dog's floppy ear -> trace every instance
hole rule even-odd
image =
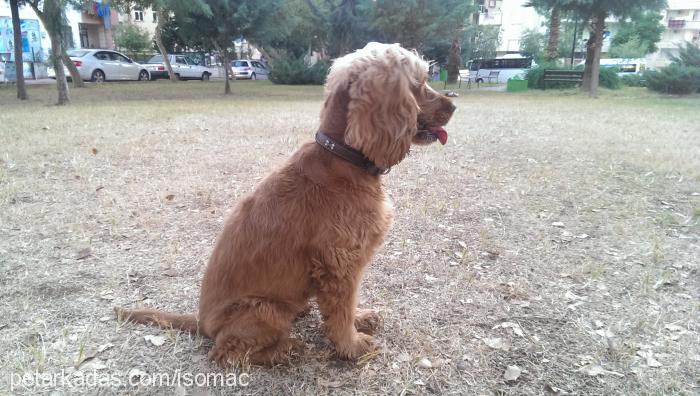
[[[370,51],[366,48],[359,52],[368,51],[367,55],[354,62],[347,88],[349,99],[347,114],[347,127],[345,137],[345,143],[359,150],[379,167],[388,168],[401,161],[409,151],[411,140],[416,131],[417,124],[418,105],[411,89],[415,82],[415,77],[410,62],[401,51],[390,46]]]

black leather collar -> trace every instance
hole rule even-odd
[[[362,153],[328,136],[319,130],[315,136],[315,142],[328,151],[362,169],[374,176],[388,174],[391,168],[381,168],[377,166]]]

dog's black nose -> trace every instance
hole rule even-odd
[[[454,113],[454,111],[455,111],[457,107],[452,103],[450,103],[449,113],[450,111],[450,113]]]

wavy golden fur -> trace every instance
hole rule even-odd
[[[290,349],[297,344],[289,335],[294,318],[304,310],[310,298],[315,297],[323,318],[325,331],[340,357],[354,359],[377,348],[372,335],[377,328],[378,318],[374,310],[357,310],[357,293],[364,269],[383,241],[392,221],[392,208],[385,197],[380,178],[325,150],[316,143],[307,143],[298,149],[283,166],[264,179],[253,193],[243,198],[234,209],[216,243],[202,282],[198,316],[166,313],[151,309],[132,310],[115,308],[121,319],[202,333],[216,342],[209,356],[224,367],[245,358],[256,364],[274,364],[285,360]],[[363,49],[336,60],[328,76],[320,129],[328,135],[358,150],[380,167],[387,168],[395,165],[407,155],[411,144],[429,144],[439,138],[438,130],[449,121],[455,105],[427,85],[427,64],[413,53],[395,45],[370,43]]]

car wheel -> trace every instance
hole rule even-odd
[[[175,79],[181,81],[182,81],[182,79],[180,75],[181,74],[176,73],[175,75]]]
[[[252,80],[256,80],[257,78],[255,73],[252,73],[250,79]]]
[[[475,81],[478,83],[483,83],[484,81],[484,80],[480,78]]]
[[[202,81],[207,81],[211,78],[210,77],[209,73],[206,73],[206,72],[202,74]]]
[[[139,74],[138,80],[141,81],[149,81],[150,79],[150,77],[147,71],[145,70],[141,70]]]
[[[92,72],[91,80],[92,82],[101,83],[105,81],[106,80],[104,72],[98,69]]]

